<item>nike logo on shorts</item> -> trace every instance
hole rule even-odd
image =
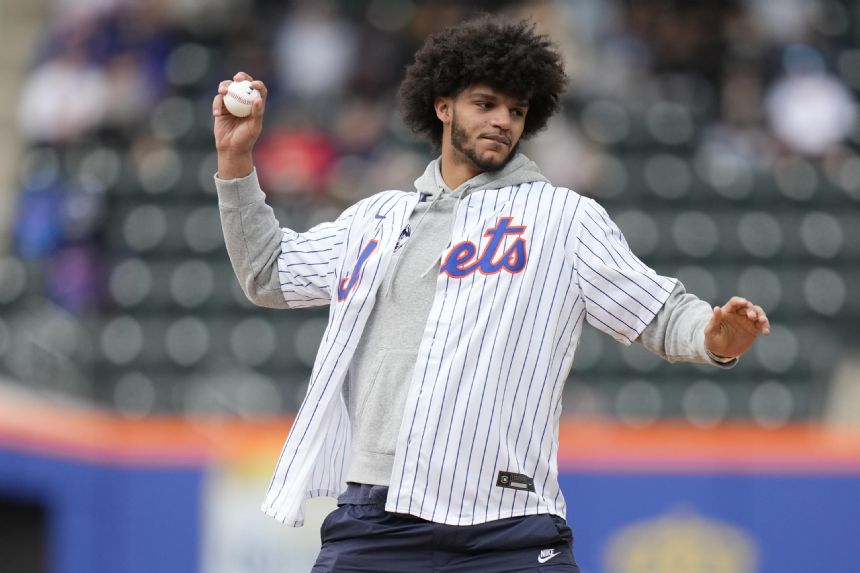
[[[538,558],[538,563],[542,564],[559,555],[561,553],[552,549],[544,549],[546,550],[541,550],[540,554]]]

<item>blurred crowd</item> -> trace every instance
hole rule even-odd
[[[484,10],[532,19],[561,46],[571,81],[563,112],[524,149],[554,181],[600,199],[637,199],[637,189],[622,189],[619,156],[634,146],[687,150],[695,175],[725,198],[754,197],[759,176],[775,179],[787,196],[808,194],[810,172],[819,173],[849,196],[860,199],[860,161],[856,95],[860,88],[860,8],[853,2],[838,0],[555,0],[476,2],[404,0],[295,0],[288,2],[253,0],[54,0],[48,25],[20,99],[20,132],[29,149],[22,162],[12,258],[5,259],[6,292],[15,273],[37,274],[40,291],[69,315],[85,319],[109,311],[105,229],[113,214],[109,197],[131,177],[144,191],[158,195],[177,186],[185,149],[209,146],[211,100],[218,82],[241,69],[266,82],[270,92],[264,133],[256,150],[256,164],[271,202],[277,206],[312,205],[319,218],[383,188],[408,188],[434,152],[404,128],[397,113],[396,88],[413,54],[427,34]],[[670,156],[658,171],[665,184],[656,194],[672,198],[674,165]],[[205,161],[195,184],[210,185],[215,164]]]
[[[48,29],[20,98],[20,130],[32,150],[24,162],[15,238],[16,253],[27,259],[52,259],[49,285],[55,299],[71,310],[89,309],[98,302],[98,235],[105,213],[103,193],[112,180],[104,158],[94,157],[70,174],[52,160],[51,149],[75,147],[90,138],[127,144],[141,162],[153,156],[148,150],[176,139],[176,132],[204,110],[217,81],[243,69],[267,82],[271,94],[265,132],[255,157],[267,191],[274,195],[304,193],[350,202],[379,189],[408,184],[430,153],[401,126],[396,112],[395,89],[416,47],[429,32],[485,9],[531,18],[561,44],[571,80],[566,112],[528,150],[552,178],[588,194],[600,173],[607,146],[629,136],[628,118],[643,113],[667,142],[692,138],[693,124],[703,123],[697,139],[703,171],[715,178],[738,177],[746,170],[767,170],[795,154],[826,163],[835,178],[856,179],[858,157],[841,143],[857,136],[854,90],[860,89],[860,50],[839,45],[858,16],[852,2],[796,0],[635,1],[572,0],[495,3],[421,2],[411,0],[255,2],[248,0],[193,1],[56,0]],[[203,88],[193,108],[163,106],[179,88],[197,84]]]

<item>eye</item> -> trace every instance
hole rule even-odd
[[[482,101],[480,102],[476,102],[476,104],[480,109],[487,110],[491,108],[492,104],[488,102],[484,102]]]
[[[519,108],[515,108],[511,110],[512,114],[517,117],[523,117],[525,114],[525,110]]]

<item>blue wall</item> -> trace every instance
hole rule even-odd
[[[726,524],[738,530],[754,546],[758,565],[755,571],[765,573],[807,572],[860,573],[860,476],[792,475],[721,475],[566,473],[560,479],[568,506],[568,521],[574,530],[576,555],[584,573],[604,571],[606,548],[622,528],[636,522],[644,524],[642,531],[655,530],[652,541],[660,541],[655,529],[661,518],[694,528],[709,522]]]
[[[141,466],[105,465],[76,460],[72,462],[0,448],[0,492],[6,497],[32,501],[45,506],[49,519],[50,573],[193,573],[199,571],[203,471],[199,468],[178,468]]]
[[[568,504],[568,519],[575,533],[575,553],[584,573],[609,572],[609,548],[617,558],[633,555],[662,559],[725,560],[730,564],[747,546],[755,557],[750,568],[726,567],[718,573],[860,572],[856,551],[860,526],[860,476],[819,475],[709,474],[568,471],[559,478]],[[205,468],[152,467],[65,460],[0,448],[0,492],[4,496],[37,502],[46,508],[49,516],[50,573],[195,573],[200,571]],[[638,566],[625,569],[624,573],[671,570]],[[711,571],[691,567],[684,571]]]

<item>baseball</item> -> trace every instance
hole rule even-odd
[[[225,106],[231,114],[237,117],[247,117],[251,112],[252,104],[261,98],[259,91],[253,88],[250,81],[234,81],[229,86],[226,94],[223,99]]]

